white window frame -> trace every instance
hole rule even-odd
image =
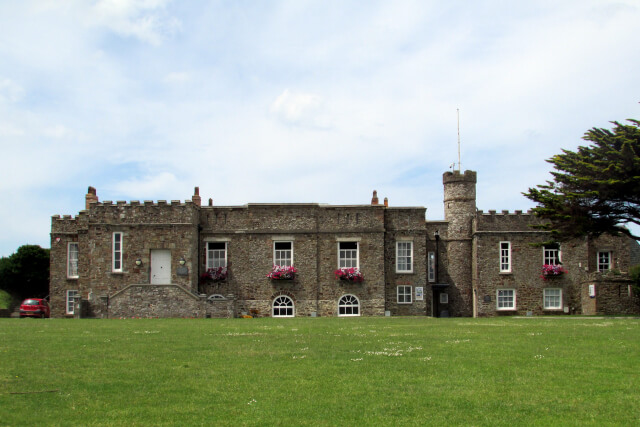
[[[435,256],[435,252],[428,252],[428,281],[431,282],[435,282],[436,280],[435,268],[436,266],[435,264],[436,260]]]
[[[124,232],[113,232],[112,237],[112,272],[124,272],[123,265],[124,253],[123,249],[124,243]]]
[[[559,245],[553,245],[549,246],[543,246],[543,265],[561,265],[561,251]]]
[[[517,295],[515,289],[509,288],[511,289],[496,289],[496,309],[499,311],[511,311],[516,310],[517,304],[517,299],[516,301]],[[507,299],[511,299],[511,305],[504,305]],[[507,293],[511,293],[511,295],[507,295]]]
[[[563,295],[562,288],[543,288],[543,310],[561,310],[563,303]],[[551,304],[551,301],[557,301],[557,304]]]
[[[612,260],[613,256],[611,251],[598,251],[597,254],[597,271],[602,272],[611,270],[612,264]],[[606,255],[606,262],[602,262],[602,258]]]
[[[397,287],[397,303],[400,304],[412,304],[413,302],[413,294],[412,296],[413,291],[412,286],[408,285],[400,285],[398,286]]]
[[[80,296],[79,291],[77,290],[67,290],[66,293],[66,314],[72,315],[75,314],[75,299]]]
[[[338,302],[338,317],[357,317],[361,315],[360,310],[360,301],[355,295],[347,294],[341,297]]]
[[[286,295],[280,295],[273,299],[272,306],[272,317],[295,317],[295,304],[292,298]],[[290,301],[290,304],[285,304],[279,303],[277,306],[276,304],[279,300],[286,301]],[[285,314],[281,314],[281,310],[285,310]],[[288,309],[292,310],[290,314],[286,313],[290,310]]]
[[[69,242],[67,246],[67,278],[74,279],[79,278],[78,266],[79,254],[79,247],[78,242]]]
[[[287,266],[289,267],[294,265],[294,242],[290,240],[274,240],[273,245],[273,265],[282,266]],[[276,245],[285,243],[290,243],[290,249],[276,249]],[[283,264],[282,260],[286,261]],[[286,255],[288,251],[288,256]]]
[[[338,268],[359,268],[359,241],[349,240],[338,241],[337,248],[338,246]],[[356,244],[355,253],[355,259],[352,255],[352,251],[355,250],[351,248],[341,249],[342,244]],[[349,252],[349,256],[347,258],[347,252]]]
[[[396,273],[413,273],[413,262],[414,258],[413,253],[413,241],[405,240],[400,240],[396,242]],[[402,259],[404,260],[403,264],[409,268],[401,269],[400,267],[401,263],[400,261]],[[408,244],[408,248],[406,247],[401,249],[401,246],[404,246]]]
[[[206,248],[207,257],[206,261],[206,265],[207,269],[212,269],[221,267],[225,268],[227,267],[228,253],[228,246],[226,241],[208,241]],[[222,245],[225,247],[222,249],[218,248],[214,249],[210,249],[210,245],[215,245]],[[219,256],[213,256],[217,253],[218,255],[223,251],[223,257]]]
[[[512,270],[511,244],[510,241],[501,241],[499,244],[499,256],[500,273],[510,273]]]

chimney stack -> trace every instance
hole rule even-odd
[[[371,205],[374,206],[379,204],[379,200],[377,195],[377,191],[375,189],[373,192],[373,196],[371,201]]]
[[[193,203],[197,205],[197,206],[201,206],[201,198],[199,194],[199,187],[195,187],[194,192],[194,196],[193,194],[192,199]]]
[[[90,204],[94,202],[98,202],[97,192],[95,188],[89,185],[88,190],[88,191],[85,197],[85,209],[88,210],[90,209]]]

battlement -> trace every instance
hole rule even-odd
[[[507,210],[503,210],[499,213],[498,214],[496,210],[489,210],[486,214],[483,210],[479,210],[477,211],[478,215],[483,215],[487,216],[492,215],[531,215],[533,214],[532,210],[527,210],[524,214],[522,210],[516,210],[512,212],[511,212]]]
[[[532,226],[539,225],[543,222],[539,217],[535,216],[531,210],[524,212],[521,210],[516,210],[512,212],[505,210],[498,212],[495,210],[490,210],[486,212],[478,209],[476,219],[476,227],[477,231],[536,231]]]
[[[123,207],[156,206],[185,206],[194,205],[194,202],[190,200],[186,200],[183,202],[179,200],[171,200],[169,203],[165,200],[159,200],[155,202],[154,201],[146,200],[142,203],[138,200],[134,200],[129,202],[123,201],[117,201],[114,203],[113,201],[93,202],[89,205],[100,208],[101,207]]]
[[[459,171],[448,171],[443,174],[443,182],[444,184],[456,182],[460,182],[477,183],[477,172],[475,171],[467,170],[462,173]]]

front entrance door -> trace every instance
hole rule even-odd
[[[151,284],[171,284],[171,250],[151,250]]]

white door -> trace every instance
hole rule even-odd
[[[171,250],[151,250],[151,284],[171,284]]]

